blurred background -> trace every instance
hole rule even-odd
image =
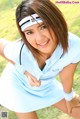
[[[0,0],[0,38],[8,39],[8,40],[12,41],[18,39],[20,37],[16,26],[15,17],[15,12],[17,5],[23,0]],[[63,4],[59,3],[61,0],[51,0],[62,12],[64,17],[66,21],[68,26],[68,30],[76,35],[80,37],[80,0],[74,0],[74,4],[68,4],[70,3],[66,4],[68,3]],[[51,107],[49,107],[41,110],[38,110],[37,113],[39,117],[39,119],[65,119],[63,118],[68,119],[73,119],[55,108]],[[75,91],[79,93],[80,95],[80,64],[79,64],[75,73],[74,80],[74,87]],[[17,118],[14,112],[11,111],[1,106],[0,107],[0,111],[8,111],[8,119],[17,119]],[[0,76],[2,72],[7,63],[7,62],[4,58],[0,57]],[[72,0],[69,0],[69,2],[72,2]],[[0,119],[4,119],[5,118],[0,118]]]

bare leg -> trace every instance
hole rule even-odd
[[[30,112],[28,113],[16,113],[16,114],[18,118],[19,119],[38,119],[36,112]]]
[[[29,113],[16,113],[16,114],[18,118],[19,119],[38,119],[38,117],[36,113],[37,112],[31,112]],[[57,108],[65,113],[67,113],[68,114],[66,105],[66,101],[64,99],[59,102],[53,105],[53,106]],[[79,106],[75,108],[72,109],[72,113],[69,115],[75,118],[76,119],[80,119],[80,103]]]
[[[66,105],[66,101],[64,99],[59,102],[53,105],[53,106],[57,108],[65,113],[67,113],[68,114]],[[80,119],[80,103],[79,106],[76,107],[72,109],[72,113],[69,115],[75,118],[76,119]]]

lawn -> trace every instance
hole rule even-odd
[[[1,5],[0,10],[0,37],[3,38],[7,39],[11,41],[15,40],[20,37],[19,36],[15,21],[15,11],[17,4],[21,1],[19,0],[10,0],[13,1],[9,3],[9,0],[0,0],[0,7]],[[68,27],[69,31],[79,36],[80,38],[80,10],[79,12],[80,8],[80,4],[58,4],[57,5],[56,0],[52,0],[55,4],[62,12],[65,18],[68,25]],[[37,113],[39,117],[39,119],[65,119],[63,118],[68,119],[73,119],[55,108],[51,107],[47,107],[49,108],[42,109],[38,111],[37,112]],[[74,88],[76,92],[79,92],[80,88],[80,66],[79,64],[75,73],[74,80]],[[13,113],[15,112],[10,111],[5,108],[1,106],[0,105],[0,109],[1,111],[5,110],[3,111],[8,111],[9,113],[8,119],[17,119],[15,114]],[[1,75],[2,71],[4,68],[7,62],[6,60],[1,57],[0,58],[0,73]],[[77,0],[79,1],[80,1],[80,0]]]

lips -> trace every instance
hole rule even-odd
[[[39,46],[44,47],[49,43],[49,40],[44,42],[40,44],[39,45]]]

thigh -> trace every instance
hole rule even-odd
[[[75,106],[72,110],[72,113],[70,114],[68,114],[67,109],[66,102],[64,98],[63,100],[62,100],[55,104],[53,106],[57,108],[65,113],[66,113],[71,116],[75,118],[76,119],[80,119],[80,103],[76,108]]]
[[[28,113],[16,113],[16,114],[18,118],[19,119],[38,119],[36,112],[30,112]]]
[[[67,108],[65,99],[62,100],[55,104],[53,106],[64,112],[64,113],[68,113],[67,110]]]

